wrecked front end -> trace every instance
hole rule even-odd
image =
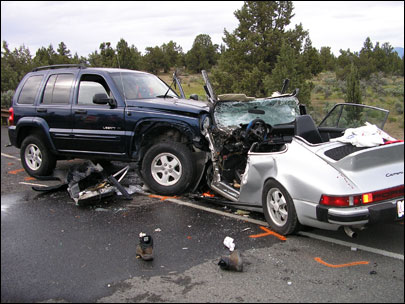
[[[244,202],[240,201],[241,186],[248,163],[249,151],[263,153],[281,153],[287,149],[287,144],[291,142],[294,131],[294,120],[300,112],[298,99],[294,96],[290,95],[259,99],[246,97],[239,94],[221,96],[226,100],[218,100],[213,110],[212,123],[208,117],[203,125],[202,132],[209,143],[211,163],[207,175],[208,184],[211,189],[237,205],[253,210],[262,208],[251,201]]]

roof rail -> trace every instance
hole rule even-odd
[[[58,64],[54,65],[44,66],[38,67],[33,69],[32,72],[35,72],[40,70],[49,69],[66,68],[71,68],[76,67],[82,69],[80,68],[85,68],[87,67],[83,64]]]

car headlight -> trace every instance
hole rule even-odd
[[[205,116],[201,124],[201,133],[205,136],[207,134],[209,126],[210,126],[210,120],[209,116]]]

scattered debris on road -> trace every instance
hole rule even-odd
[[[243,263],[241,255],[238,250],[234,250],[229,256],[222,256],[218,264],[222,270],[229,270],[241,272],[243,271]]]
[[[40,187],[32,186],[33,190],[48,192],[60,190],[66,188],[70,196],[75,202],[78,205],[83,205],[90,202],[99,201],[103,198],[113,196],[114,194],[121,195],[126,199],[131,199],[130,194],[134,193],[139,190],[136,186],[125,189],[120,183],[127,173],[129,169],[129,164],[114,174],[108,175],[100,164],[95,165],[92,161],[89,160],[81,164],[70,167],[68,171],[55,170],[53,176],[43,177],[36,177],[37,179],[44,180],[59,180],[61,184],[45,187]]]

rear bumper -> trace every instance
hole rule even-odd
[[[404,198],[398,198],[390,201],[383,202],[368,206],[355,207],[349,208],[336,208],[319,205],[316,208],[316,216],[318,221],[334,224],[347,226],[350,225],[360,225],[394,221],[399,219],[397,215],[397,201]]]
[[[8,128],[8,132],[9,138],[11,145],[15,146],[16,148],[17,146],[17,139],[16,126],[9,126]]]

